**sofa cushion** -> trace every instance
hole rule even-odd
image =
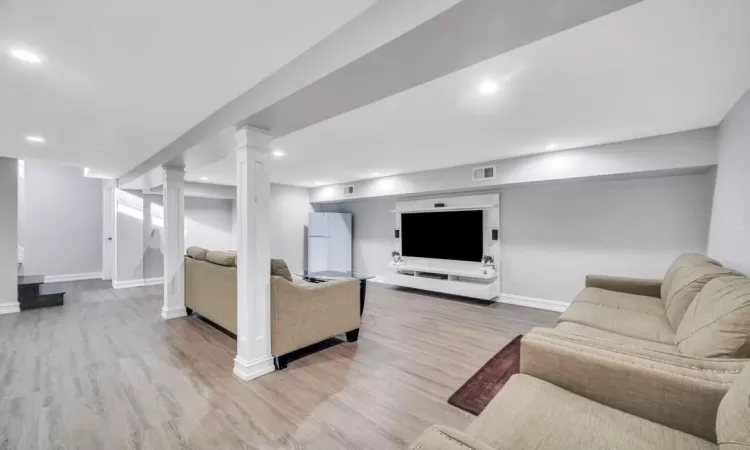
[[[726,276],[710,281],[698,295],[687,311],[676,333],[676,342],[680,351],[688,355],[699,357],[730,357],[743,358],[750,357],[750,279],[743,276]]]
[[[662,343],[644,340],[626,336],[611,332],[570,322],[562,322],[555,326],[554,330],[563,333],[591,338],[623,346],[637,347],[637,348],[657,351],[672,354],[680,354],[677,346],[673,344]]]
[[[747,450],[750,446],[750,364],[739,376],[723,399],[719,407],[716,426],[718,442],[721,450]]]
[[[664,315],[660,316],[635,312],[587,303],[578,302],[570,305],[560,317],[557,323],[570,322],[596,328],[634,338],[667,344],[674,344],[674,333]]]
[[[201,247],[196,246],[192,246],[187,248],[186,253],[190,258],[201,261],[206,261],[206,254],[209,251]]]
[[[236,260],[237,256],[236,253],[224,251],[209,251],[206,255],[206,261],[219,265],[231,267],[236,267]]]
[[[525,375],[514,375],[476,420],[467,428],[467,433],[498,449],[554,449],[558,450],[589,449],[640,449],[644,450],[669,448],[691,450],[716,449],[716,445],[698,438],[594,402],[536,378]]]
[[[677,329],[686,311],[699,291],[711,280],[719,276],[737,274],[737,272],[723,267],[717,262],[704,256],[696,254],[687,254],[679,257],[668,270],[663,281],[661,291],[665,306],[666,315],[673,329]]]
[[[291,282],[294,281],[291,273],[287,265],[283,259],[271,259],[271,276],[279,276]]]
[[[659,298],[631,294],[606,290],[604,289],[589,287],[580,292],[573,301],[573,303],[587,303],[635,312],[660,316],[663,316],[665,312],[663,301]]]

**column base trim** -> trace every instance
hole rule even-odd
[[[233,373],[235,376],[243,381],[249,381],[260,377],[271,372],[275,371],[275,366],[273,360],[273,356],[269,355],[268,356],[249,362],[238,356],[234,359],[235,363]]]
[[[163,308],[161,315],[163,319],[168,320],[176,318],[183,317],[187,316],[187,312],[185,307],[178,307],[174,308]]]
[[[20,303],[18,302],[9,302],[11,303],[6,303],[0,304],[0,315],[18,313],[20,313]]]

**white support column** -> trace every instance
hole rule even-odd
[[[164,303],[161,316],[166,320],[186,316],[184,289],[185,282],[184,263],[184,168],[164,167],[163,207],[164,221]],[[143,211],[144,217],[151,211]]]
[[[259,377],[274,370],[273,358],[271,354],[270,319],[270,224],[269,217],[270,183],[268,172],[269,148],[272,137],[261,131],[247,126],[235,132],[237,164],[237,258],[238,311],[237,320],[237,352],[233,373],[239,378],[246,381]]]
[[[18,313],[20,309],[18,301],[18,195],[18,160],[0,157],[0,314]]]

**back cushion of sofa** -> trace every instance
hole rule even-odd
[[[187,248],[186,253],[188,256],[196,260],[202,261],[206,261],[206,255],[208,250],[204,248],[196,246],[192,246]]]
[[[737,450],[750,448],[750,365],[747,366],[735,381],[721,402],[718,411],[716,427],[718,444],[721,450]]]
[[[221,251],[209,251],[206,255],[206,261],[219,265],[231,267],[235,267],[236,265],[237,254],[233,252]]]
[[[743,276],[724,276],[710,281],[698,295],[688,309],[676,333],[676,343],[680,351],[687,355],[698,357],[730,357],[743,358],[750,357],[750,279]]]
[[[665,276],[661,289],[661,293],[665,306],[666,316],[672,328],[676,331],[686,311],[700,290],[711,280],[722,275],[739,275],[736,271],[722,267],[719,263],[704,256],[696,254],[686,254],[678,258],[672,265]]]

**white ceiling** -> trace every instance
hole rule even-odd
[[[133,0],[116,2],[89,0],[7,0],[0,3],[0,156],[51,159],[90,167],[98,172],[121,174],[152,155],[202,119],[313,45],[371,5],[375,0],[217,0],[213,1]],[[26,48],[43,56],[44,64],[30,65],[11,58],[7,52],[12,47]],[[25,142],[24,135],[39,134],[47,139],[43,145]]]
[[[272,162],[273,182],[309,186],[350,181],[381,175],[411,172],[543,152],[551,142],[561,149],[593,145],[716,125],[750,85],[750,0],[648,0],[636,5],[483,62],[466,69],[280,138],[276,143],[287,155]],[[188,178],[196,181],[205,176],[213,183],[234,184],[235,173],[234,158],[230,158],[188,173]],[[501,87],[495,96],[482,96],[476,90],[484,79],[496,80]]]

